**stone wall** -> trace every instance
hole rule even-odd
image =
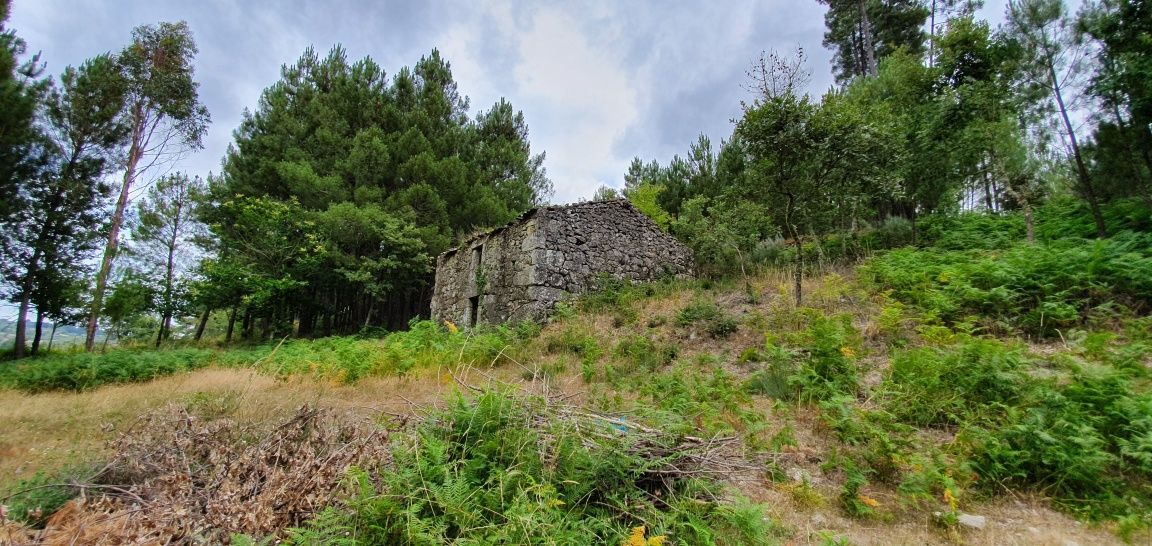
[[[534,301],[530,294],[531,272],[535,270],[534,259],[543,243],[535,214],[528,214],[515,223],[476,237],[438,257],[435,284],[431,305],[432,318],[439,320],[449,320],[460,326],[470,326],[479,321],[496,323],[533,317],[530,310]]]
[[[668,234],[624,200],[536,208],[510,225],[476,237],[438,257],[436,281],[431,307],[434,319],[451,321],[462,326],[472,326],[474,314],[482,322],[499,323],[509,321],[544,319],[557,302],[593,288],[595,278],[601,274],[637,281],[653,280],[668,275],[683,277],[692,275],[692,252]]]
[[[666,275],[691,276],[693,268],[692,252],[623,199],[541,209],[538,214],[542,219],[546,251],[538,263],[538,285],[574,293],[581,293],[591,289],[596,276],[602,274],[635,281],[654,280]]]

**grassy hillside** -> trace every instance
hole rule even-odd
[[[0,371],[5,488],[13,492],[56,483],[87,483],[86,497],[49,521],[50,513],[78,492],[76,486],[35,488],[5,500],[9,515],[57,540],[102,530],[137,538],[154,531],[247,544],[273,535],[292,543],[419,544],[459,543],[643,544],[918,543],[1055,544],[1150,540],[1152,504],[1152,239],[1136,230],[1101,241],[1067,238],[1034,244],[1008,240],[984,249],[956,249],[948,242],[881,253],[856,266],[810,275],[797,307],[787,272],[768,270],[735,280],[629,286],[617,283],[564,308],[548,326],[512,325],[469,331],[425,321],[384,337],[299,340],[233,349],[191,348],[162,352],[117,350],[98,356],[66,354],[34,360]],[[959,225],[948,231],[952,240],[977,227]],[[129,522],[112,531],[98,524],[111,518]]]

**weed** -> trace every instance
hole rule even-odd
[[[30,478],[18,482],[5,494],[0,496],[0,504],[7,506],[7,517],[35,528],[43,528],[50,516],[69,501],[79,495],[81,489],[71,484],[75,482],[86,483],[95,470],[90,464],[66,467],[52,472],[38,472]]]
[[[802,344],[807,353],[796,372],[789,377],[789,382],[806,398],[813,400],[822,400],[841,394],[855,394],[858,389],[858,371],[855,362],[859,355],[861,342],[859,334],[852,324],[851,315],[845,314],[829,317],[813,310],[806,312],[810,326],[795,337],[795,342]]]
[[[812,486],[810,480],[805,477],[797,483],[793,484],[788,487],[788,492],[793,501],[800,507],[810,509],[822,507],[826,502],[822,494]]]
[[[900,421],[920,426],[946,426],[995,418],[1002,409],[1017,403],[1031,384],[1023,369],[1027,362],[1022,349],[996,340],[963,336],[956,344],[938,348],[926,347],[900,351],[893,357],[889,376],[881,387],[886,391],[884,407]]]
[[[715,339],[723,339],[728,337],[739,329],[739,321],[733,317],[727,316],[723,316],[709,322],[706,327],[706,332]]]
[[[1134,309],[1149,309],[1152,305],[1152,233],[1122,232],[1107,240],[1064,239],[1044,245],[1014,244],[997,251],[975,250],[901,249],[888,252],[869,261],[858,270],[878,288],[891,290],[894,297],[922,308],[930,316],[937,317],[948,325],[959,322],[972,315],[980,315],[986,329],[1017,329],[1033,335],[1053,336],[1060,330],[1085,323],[1097,308],[1120,305]]]
[[[676,321],[679,326],[689,326],[701,322],[708,322],[720,318],[723,314],[720,308],[714,302],[701,300],[692,303],[680,310],[677,315]]]

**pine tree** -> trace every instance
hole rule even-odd
[[[7,278],[17,287],[13,298],[18,304],[15,357],[23,357],[25,338],[25,322],[31,305],[35,299],[39,310],[62,307],[61,299],[67,297],[66,290],[75,284],[74,278],[83,271],[82,262],[88,258],[99,232],[101,206],[108,189],[101,181],[113,164],[109,155],[126,139],[127,129],[119,115],[123,102],[123,93],[116,65],[109,56],[100,56],[86,62],[79,69],[67,68],[61,77],[59,90],[52,87],[44,104],[41,143],[41,169],[36,177],[28,180],[22,192],[27,203],[9,235],[14,254],[5,271]]]

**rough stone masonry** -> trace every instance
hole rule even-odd
[[[693,276],[693,258],[691,250],[669,235],[624,199],[534,208],[506,226],[475,236],[438,256],[431,310],[434,319],[451,321],[460,326],[473,326],[481,322],[496,323],[525,320],[543,321],[557,302],[592,289],[597,276],[603,274],[634,281],[649,281],[665,276],[688,277]]]

